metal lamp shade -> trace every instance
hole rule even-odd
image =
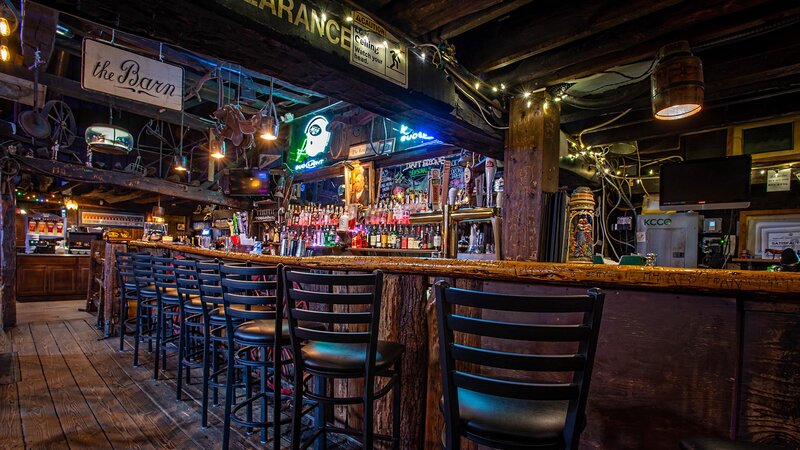
[[[651,75],[651,92],[653,113],[656,119],[663,120],[672,120],[679,119],[693,115],[702,109],[704,98],[704,81],[702,63],[698,57],[692,55],[688,42],[682,41],[662,47],[659,51],[658,61]]]
[[[165,216],[165,208],[160,206],[154,206],[153,205],[151,214],[153,218],[164,218]]]
[[[134,139],[131,133],[124,129],[114,125],[104,124],[96,124],[87,128],[85,134],[85,138],[88,148],[94,152],[119,155],[124,155],[128,154],[132,151]]]

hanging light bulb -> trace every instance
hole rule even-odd
[[[0,61],[7,62],[10,60],[11,54],[9,48],[5,45],[0,45]]]
[[[5,17],[0,17],[0,36],[5,37],[9,36],[11,33],[11,27],[8,21]]]
[[[181,154],[182,155],[176,155],[175,158],[175,170],[180,172],[184,172],[188,170],[187,164],[187,160],[186,156]]]
[[[76,210],[78,209],[78,205],[75,201],[71,199],[67,199],[65,202],[65,208],[68,210]]]
[[[209,130],[209,151],[211,157],[217,159],[221,159],[225,158],[226,154],[226,144],[225,140],[216,134],[214,130]]]
[[[270,96],[262,112],[260,128],[260,138],[269,141],[276,140],[278,137],[280,125],[275,105],[273,99],[273,81],[271,78],[270,83]]]

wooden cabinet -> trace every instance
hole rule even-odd
[[[16,287],[18,300],[22,302],[29,301],[37,301],[78,299],[85,298],[89,274],[89,256],[59,255],[28,255],[18,254],[17,259],[17,276]]]

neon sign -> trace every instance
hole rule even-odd
[[[325,159],[308,159],[302,163],[295,165],[294,170],[298,171],[312,169],[320,166],[325,163]]]
[[[326,117],[319,115],[312,118],[307,124],[304,131],[305,137],[304,141],[298,153],[298,160],[304,154],[309,157],[314,157],[323,153],[326,149],[330,140],[331,134],[328,130],[329,121]]]
[[[401,125],[399,132],[401,133],[400,140],[401,142],[424,141],[434,140],[434,137],[427,134],[423,132],[418,132],[413,130],[409,128],[405,125]]]

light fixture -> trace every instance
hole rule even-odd
[[[158,198],[158,202],[157,206],[153,206],[151,214],[153,222],[162,223],[164,222],[165,213],[165,209],[161,206],[160,201],[160,195]]]
[[[77,210],[78,208],[78,203],[71,199],[66,199],[65,204],[65,208],[68,210]]]
[[[660,48],[657,56],[658,60],[651,75],[651,93],[652,107],[655,118],[661,120],[675,120],[690,116],[701,111],[704,99],[704,81],[702,63],[700,59],[692,54],[688,41],[680,41]]]
[[[4,62],[8,62],[10,59],[11,54],[9,49],[6,45],[2,44],[4,45],[0,45],[0,61]]]
[[[28,212],[24,209],[18,209],[19,214],[24,215],[28,214],[26,213]]]
[[[175,170],[181,172],[185,172],[188,170],[187,163],[187,157],[184,155],[180,154],[175,156]]]
[[[273,100],[273,87],[274,80],[270,79],[270,95],[268,100],[261,112],[261,119],[259,135],[261,139],[270,141],[275,140],[278,138],[280,124],[277,113],[274,101]]]
[[[225,139],[218,135],[212,128],[209,132],[209,151],[211,157],[217,159],[221,159],[225,158],[226,154],[226,144]]]
[[[11,33],[11,27],[8,21],[5,17],[0,17],[0,36],[5,37],[9,36]]]
[[[109,154],[122,155],[129,154],[133,148],[134,139],[131,133],[126,129],[113,125],[113,108],[109,105],[109,124],[95,124],[87,127],[85,134],[85,140],[90,151]]]

